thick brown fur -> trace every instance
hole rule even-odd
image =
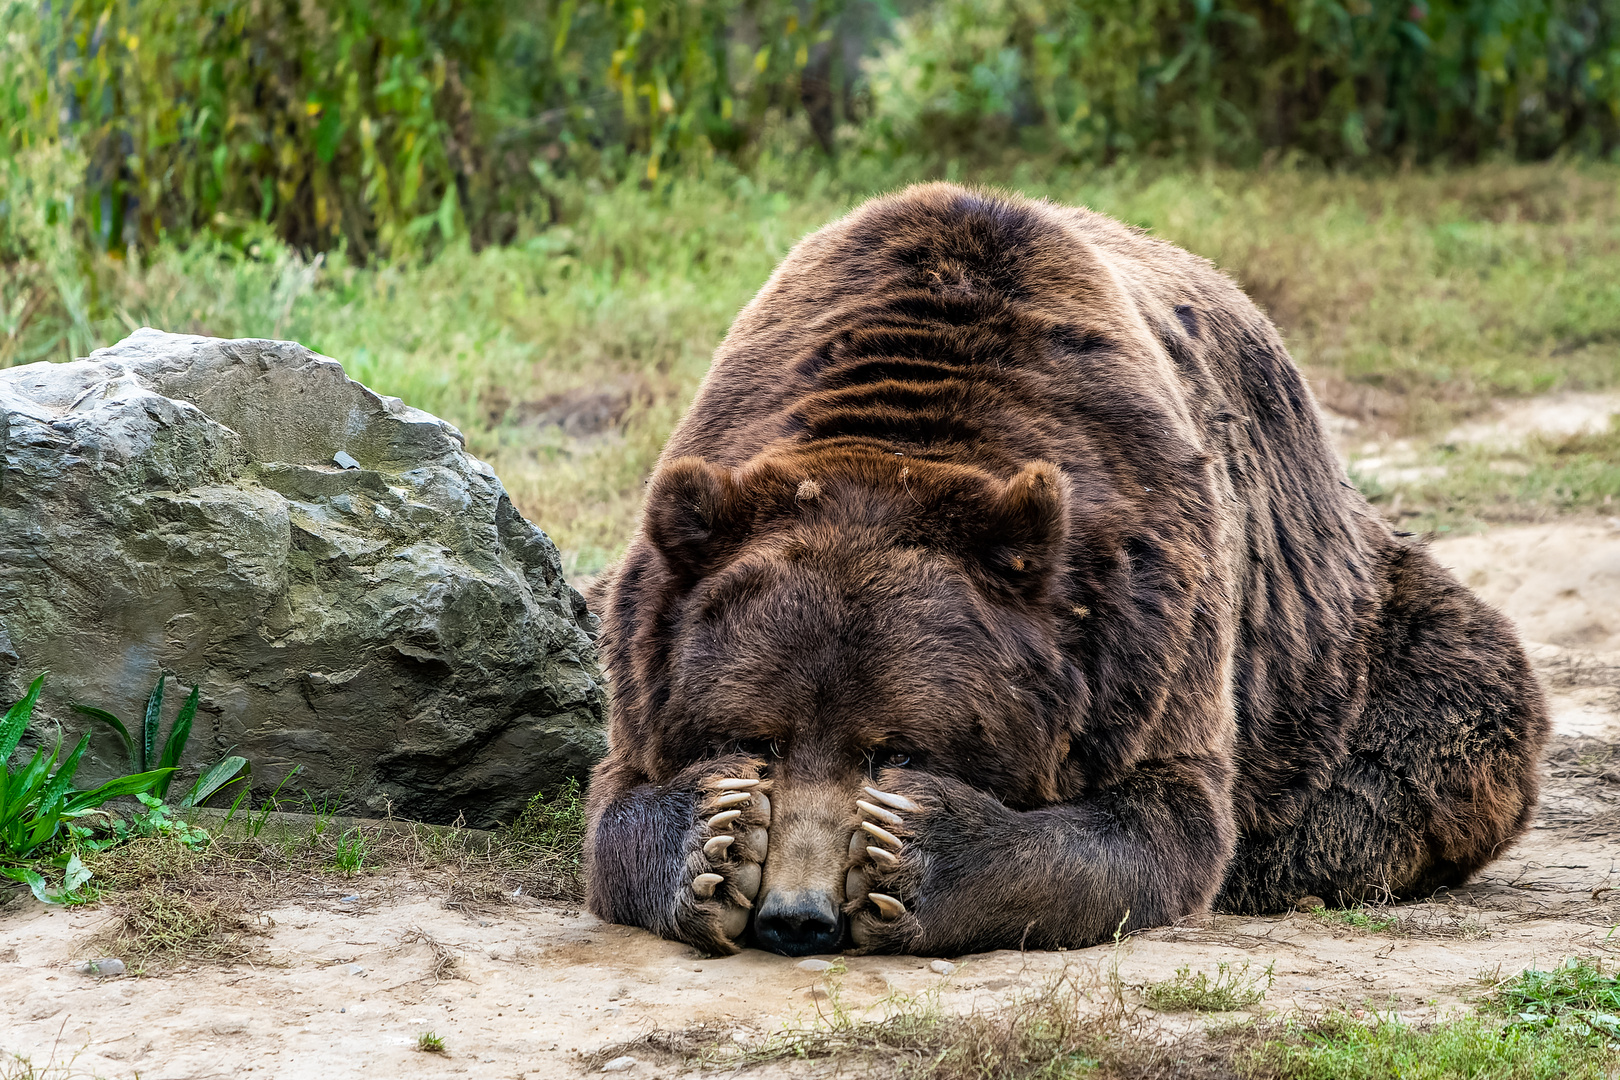
[[[613,696],[611,750],[590,788],[591,909],[720,952],[736,946],[684,889],[707,832],[693,810],[698,775],[767,776],[779,817],[798,792],[848,792],[847,841],[862,781],[910,799],[899,865],[870,885],[905,903],[899,919],[874,919],[858,897],[840,897],[868,949],[948,954],[1010,946],[1075,946],[1210,909],[1274,912],[1311,893],[1332,901],[1424,895],[1467,878],[1525,829],[1534,806],[1546,707],[1510,625],[1457,584],[1421,547],[1397,537],[1350,484],[1328,445],[1317,408],[1274,327],[1235,285],[1201,258],[1085,210],[934,183],[872,202],[801,242],[737,320],[653,477],[642,527],[600,594]]]

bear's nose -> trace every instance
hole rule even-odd
[[[754,919],[754,933],[757,943],[770,951],[789,956],[797,956],[836,951],[841,944],[843,927],[841,914],[835,899],[830,893],[802,891],[792,892],[772,891],[764,899]]]

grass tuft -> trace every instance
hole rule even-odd
[[[1103,984],[1087,987],[1072,970],[1030,995],[963,1015],[946,1012],[933,992],[916,995],[893,994],[862,1010],[848,1006],[841,990],[841,966],[830,970],[817,1016],[750,1039],[730,1025],[706,1024],[676,1031],[653,1031],[633,1041],[604,1047],[586,1061],[596,1066],[628,1053],[675,1060],[687,1067],[733,1071],[791,1062],[836,1059],[840,1070],[918,1080],[1066,1080],[1083,1077],[1174,1077],[1196,1080],[1232,1077],[1221,1052],[1198,1036],[1174,1036],[1116,1006]]]
[[[1205,972],[1192,972],[1189,966],[1180,966],[1173,978],[1148,984],[1144,988],[1144,996],[1151,1007],[1163,1012],[1230,1012],[1246,1008],[1263,1000],[1274,981],[1274,962],[1256,974],[1250,975],[1250,964],[1245,961],[1239,966],[1223,961],[1218,963],[1213,976]]]
[[[1400,921],[1399,916],[1381,909],[1362,906],[1342,909],[1324,908],[1313,910],[1311,915],[1325,924],[1345,927],[1369,933],[1379,933],[1391,931],[1398,927]]]
[[[439,1054],[446,1054],[447,1050],[443,1038],[432,1032],[428,1031],[420,1033],[417,1040],[416,1049],[421,1052]]]

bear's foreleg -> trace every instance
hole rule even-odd
[[[860,800],[861,825],[851,842],[845,904],[855,942],[866,951],[948,955],[1002,948],[1080,947],[1105,940],[1118,931],[1165,924],[1208,909],[1234,845],[1234,832],[1224,763],[1182,761],[1141,766],[1115,787],[1078,801],[1027,811],[1012,810],[994,797],[959,781],[908,770],[886,769]]]
[[[743,754],[692,765],[666,784],[654,785],[610,756],[593,776],[586,839],[588,908],[605,921],[644,927],[667,938],[687,942],[710,954],[734,954],[749,921],[767,852],[771,810],[767,782],[758,777],[762,763]]]

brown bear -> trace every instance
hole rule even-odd
[[[934,183],[873,201],[801,242],[737,320],[654,473],[640,530],[599,591],[612,692],[610,748],[589,789],[589,904],[595,914],[725,954],[749,942],[790,956],[841,949],[949,955],[1005,947],[1074,947],[1209,910],[1272,913],[1311,893],[1335,902],[1424,896],[1464,881],[1525,829],[1537,798],[1537,757],[1549,730],[1544,701],[1511,626],[1382,520],[1348,481],[1325,438],[1318,409],[1271,322],[1207,261],[1088,210]]]

